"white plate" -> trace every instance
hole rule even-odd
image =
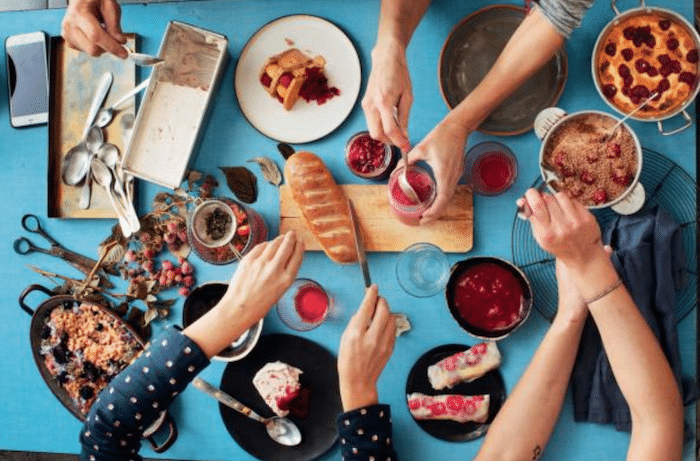
[[[266,136],[279,141],[293,143],[303,143],[316,140],[330,133],[345,120],[353,108],[358,96],[361,82],[361,70],[358,54],[352,43],[342,30],[327,20],[317,17],[305,15],[294,15],[280,18],[265,25],[250,38],[241,52],[235,72],[235,88],[238,101],[243,114],[254,127]],[[328,84],[339,89],[341,93],[319,106],[313,101],[308,103],[301,98],[290,111],[286,111],[278,100],[270,95],[259,81],[263,66],[271,56],[282,52],[291,47],[297,48],[311,57],[322,55],[326,61],[324,72],[328,79]]]

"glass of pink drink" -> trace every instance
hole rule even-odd
[[[415,202],[405,195],[401,189],[398,182],[399,175],[403,174],[404,167],[397,168],[390,176],[388,186],[388,193],[389,203],[395,215],[402,223],[413,226],[419,225],[421,217],[434,201],[436,194],[436,187],[435,182],[431,175],[424,169],[418,166],[413,166],[409,165],[406,176],[409,183],[413,188],[418,196],[420,202]]]
[[[307,331],[317,327],[326,319],[333,305],[333,299],[324,288],[316,282],[312,280],[304,278],[297,278],[278,302],[277,307],[277,311],[283,323],[289,327],[297,331]]]

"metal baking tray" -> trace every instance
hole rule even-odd
[[[128,91],[134,88],[136,73],[134,64],[129,60],[118,59],[107,53],[99,57],[91,57],[85,53],[69,48],[61,37],[51,37],[49,62],[51,76],[49,86],[48,161],[47,202],[47,213],[49,217],[80,219],[108,218],[114,219],[116,215],[105,191],[93,182],[90,208],[84,210],[79,207],[81,186],[68,186],[63,183],[60,174],[64,157],[68,150],[79,142],[85,125],[90,105],[99,80],[103,73],[111,72],[113,76],[112,85],[102,107],[108,107]],[[102,129],[105,141],[114,144],[123,153],[126,144],[123,140],[119,125],[120,118],[128,114],[132,117],[135,112],[135,104],[131,102],[123,107],[115,117],[111,124]],[[138,38],[135,34],[127,34],[127,46],[137,50]]]
[[[225,36],[178,21],[171,21],[166,29],[158,54],[165,62],[154,67],[149,84],[135,122],[133,134],[128,144],[122,167],[134,176],[171,189],[179,187],[187,170],[188,165],[200,142],[212,98],[225,68],[228,57],[228,40]]]

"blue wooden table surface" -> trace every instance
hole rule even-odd
[[[17,130],[9,127],[5,69],[0,70],[0,192],[0,237],[4,258],[0,265],[2,319],[0,323],[0,449],[77,453],[79,422],[55,399],[39,375],[29,347],[29,316],[18,308],[17,297],[28,284],[47,281],[27,268],[27,263],[75,277],[79,275],[62,262],[43,255],[19,256],[11,250],[12,241],[23,232],[19,221],[26,212],[39,215],[48,231],[69,248],[92,256],[115,222],[109,220],[64,220],[47,218],[47,126]],[[281,161],[274,142],[258,133],[242,116],[232,87],[235,63],[245,42],[260,26],[280,16],[302,13],[323,17],[342,27],[356,46],[363,70],[361,95],[366,85],[377,25],[378,1],[241,0],[123,5],[123,30],[141,35],[143,52],[155,54],[168,21],[176,19],[223,33],[229,38],[230,61],[217,94],[194,168],[214,174],[221,182],[220,191],[229,194],[218,166],[239,165],[252,156],[267,155]],[[412,331],[398,339],[396,350],[379,382],[381,400],[393,406],[396,449],[403,460],[464,460],[473,458],[483,439],[460,444],[440,441],[423,432],[411,418],[405,404],[404,385],[411,366],[425,351],[444,343],[475,343],[453,322],[442,295],[421,299],[411,297],[398,286],[395,274],[396,253],[373,253],[368,256],[372,275],[394,310],[406,312],[414,325]],[[412,142],[418,142],[447,112],[436,77],[440,49],[451,28],[464,16],[488,4],[486,0],[435,0],[416,32],[407,53],[415,95],[409,129]],[[449,254],[451,264],[470,255],[496,255],[510,260],[515,199],[536,179],[539,142],[532,131],[512,138],[473,134],[468,145],[494,138],[509,145],[518,158],[520,172],[515,186],[499,197],[475,197],[474,249],[468,254]],[[176,444],[162,457],[182,459],[254,459],[234,442],[223,425],[216,401],[193,389],[186,390],[172,406],[180,434]],[[343,267],[333,264],[322,253],[307,253],[299,275],[314,278],[331,292],[338,305],[334,318],[315,330],[300,334],[336,352],[342,331],[363,295],[361,274],[357,266]],[[630,437],[608,426],[574,423],[571,398],[567,396],[563,412],[542,460],[623,460]],[[569,74],[559,106],[570,112],[587,109],[610,110],[595,91],[590,69],[591,50],[600,31],[614,15],[606,0],[599,0],[568,42]],[[523,327],[499,344],[505,359],[501,369],[509,392],[520,377],[549,324],[535,311]],[[676,136],[664,137],[657,132],[655,124],[631,122],[643,146],[665,154],[696,178],[696,125]],[[342,154],[346,140],[354,133],[367,127],[358,101],[345,123],[327,137],[304,146],[323,157],[339,183],[360,183],[344,166]],[[42,30],[53,36],[59,34],[63,10],[0,13],[0,38],[19,33]],[[678,324],[684,373],[695,375],[696,310]],[[260,194],[254,206],[265,218],[273,236],[278,232],[278,190],[259,178]],[[191,255],[199,282],[229,279],[236,265],[212,266]],[[151,199],[162,188],[142,182],[137,206],[141,215],[149,210]],[[692,22],[692,1],[652,0],[653,5],[674,9]],[[219,383],[225,364],[214,361],[201,375],[210,382]],[[265,332],[290,332],[272,311],[266,318]],[[180,299],[163,324],[180,323],[182,304]],[[686,408],[687,420],[695,427],[695,405]],[[686,447],[684,460],[694,459],[694,442]],[[322,460],[339,459],[337,444]],[[159,457],[146,448],[141,453],[149,457]],[[29,301],[39,304],[39,295]]]

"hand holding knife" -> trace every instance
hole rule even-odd
[[[351,220],[353,228],[353,232],[355,239],[356,248],[358,257],[358,261],[362,270],[365,286],[367,289],[372,285],[365,252],[364,243],[362,239],[362,235],[356,213],[351,201],[347,199],[348,206],[350,213]]]

